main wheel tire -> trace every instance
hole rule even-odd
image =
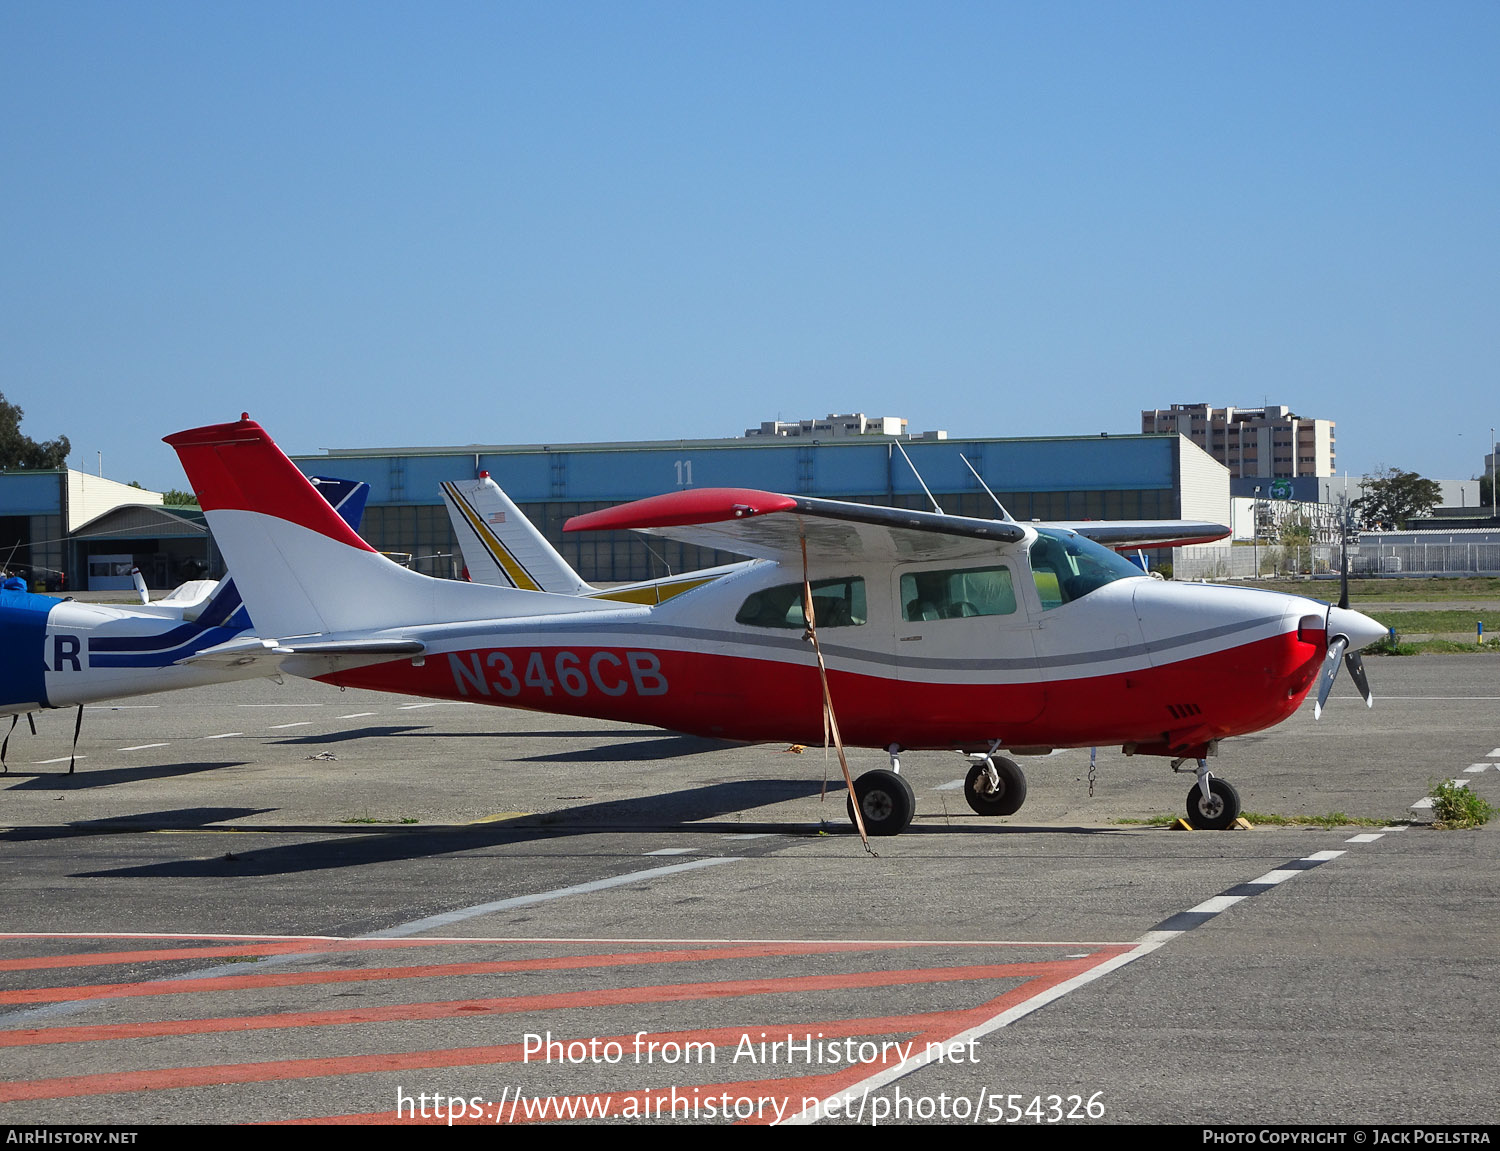
[[[1241,814],[1241,801],[1236,789],[1226,781],[1217,777],[1212,777],[1209,782],[1211,795],[1205,799],[1199,786],[1195,783],[1187,797],[1186,805],[1188,822],[1195,830],[1224,830],[1231,826]]]
[[[863,774],[854,781],[854,795],[858,798],[866,832],[872,836],[895,836],[910,824],[915,811],[915,797],[912,788],[901,775],[885,769],[874,769]],[[854,805],[851,799],[846,805],[850,822],[855,823]]]
[[[1014,814],[1024,803],[1027,793],[1027,781],[1019,765],[1007,758],[996,756],[992,758],[999,781],[992,790],[984,762],[975,764],[967,774],[964,786],[965,798],[972,810],[981,815],[1002,816]]]

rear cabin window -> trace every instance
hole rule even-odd
[[[919,572],[903,574],[900,583],[900,595],[904,621],[913,622],[943,619],[1013,614],[1017,608],[1010,568],[1001,566],[989,568]]]
[[[820,628],[864,625],[867,618],[864,582],[862,578],[852,577],[811,582],[811,591],[816,625]],[[735,618],[738,623],[754,627],[806,629],[803,607],[803,584],[793,583],[761,590],[750,595],[745,601]]]

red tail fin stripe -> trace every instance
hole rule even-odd
[[[203,511],[240,510],[261,513],[292,522],[362,551],[375,551],[353,531],[255,421],[244,419],[236,422],[191,429],[165,437],[164,441],[176,450]]]

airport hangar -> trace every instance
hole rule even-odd
[[[1021,520],[1188,519],[1230,523],[1229,470],[1187,439],[1172,433],[1033,438],[914,438],[869,434],[820,439],[775,437],[579,444],[329,449],[323,454],[292,457],[303,473],[365,481],[371,489],[361,534],[378,551],[412,556],[411,567],[433,576],[458,577],[464,568],[440,493],[440,483],[490,474],[587,582],[602,584],[638,580],[730,562],[741,557],[625,531],[563,534],[563,524],[571,516],[688,487],[742,487],[879,505],[927,509],[931,506],[901,448],[946,513],[995,519],[998,510],[963,461],[967,459],[1014,517]]]

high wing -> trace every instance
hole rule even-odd
[[[1022,542],[1027,534],[1021,524],[735,488],[704,488],[666,494],[574,517],[565,523],[564,531],[631,529],[758,558],[788,560],[798,556],[805,538],[809,561],[861,558],[887,562],[992,555],[997,548]]]
[[[1049,522],[1048,526],[1069,530],[1113,549],[1155,548],[1213,542],[1229,535],[1230,527],[1212,522],[1176,520],[1155,521],[1143,520],[1120,520],[1116,521],[1083,521]]]

